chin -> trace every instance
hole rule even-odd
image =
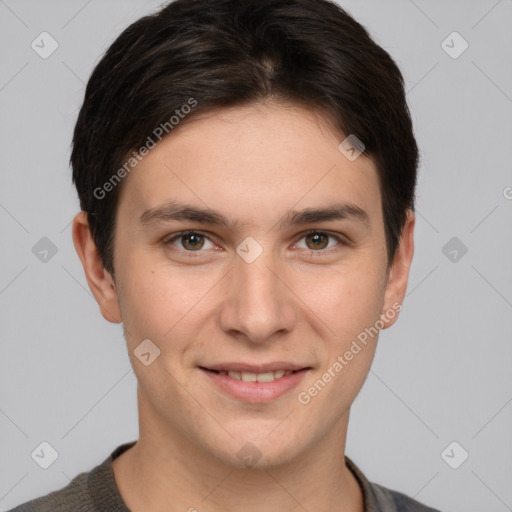
[[[247,429],[242,436],[239,436],[235,439],[231,439],[223,446],[220,452],[217,447],[215,455],[227,465],[238,468],[257,469],[264,469],[284,465],[292,461],[300,452],[300,448],[299,444],[289,432],[281,436],[270,434],[271,429],[265,428],[263,435],[248,435]]]

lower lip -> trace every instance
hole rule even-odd
[[[307,369],[300,370],[269,382],[247,382],[235,379],[227,375],[223,375],[203,369],[201,369],[213,382],[217,386],[226,393],[240,400],[251,403],[264,403],[274,400],[288,392],[297,386],[303,379],[309,370]]]

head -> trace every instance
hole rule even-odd
[[[418,153],[400,71],[393,60],[346,11],[325,0],[176,0],[158,12],[134,22],[111,45],[90,78],[75,129],[71,162],[82,211],[75,219],[72,234],[90,286],[107,321],[123,323],[129,351],[139,384],[140,425],[182,441],[228,463],[236,463],[239,450],[251,441],[262,454],[260,464],[275,464],[298,456],[328,434],[345,430],[350,407],[370,369],[378,334],[367,334],[394,324],[404,296],[413,252],[414,202]],[[301,381],[293,390],[274,399],[245,401],[226,393],[212,381],[212,370],[227,364],[296,365]],[[151,340],[152,362],[146,366],[136,355],[142,340]],[[357,158],[343,150],[346,138],[356,142]]]

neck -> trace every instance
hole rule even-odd
[[[194,512],[227,512],[243,510],[254,512],[290,512],[309,510],[324,512],[335,510],[342,512],[363,512],[363,498],[359,484],[344,462],[344,455],[348,416],[324,438],[316,441],[313,447],[286,463],[250,468],[236,468],[221,461],[188,440],[187,436],[170,430],[151,417],[151,411],[139,401],[140,431],[139,439],[134,446],[114,460],[113,469],[119,491],[128,508],[133,512],[169,512],[169,503],[173,504],[172,510]]]

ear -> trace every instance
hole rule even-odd
[[[403,228],[398,248],[391,266],[388,271],[388,278],[385,291],[383,309],[381,315],[381,320],[384,325],[384,329],[389,327],[394,324],[398,317],[398,312],[401,310],[407,287],[409,273],[414,251],[414,236],[415,216],[413,211],[408,208],[407,213],[406,222]]]
[[[113,323],[119,323],[122,321],[117,296],[117,292],[114,280],[109,272],[104,269],[102,260],[91,233],[88,222],[86,212],[81,211],[73,218],[72,233],[75,248],[83,266],[86,277],[89,287],[97,301],[99,305],[101,313],[106,320]]]

